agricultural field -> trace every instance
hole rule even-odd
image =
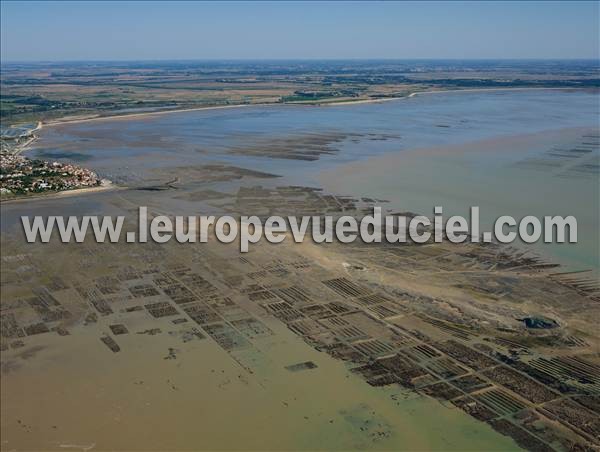
[[[0,85],[2,95],[0,110],[3,126],[25,122],[49,121],[72,116],[107,115],[166,109],[180,109],[227,105],[281,103],[305,103],[314,104],[382,99],[406,96],[423,90],[540,87],[600,87],[600,71],[593,61],[547,62],[535,65],[535,70],[523,62],[447,61],[345,61],[283,61],[262,62],[242,61],[230,62],[222,61],[94,63],[3,63]]]

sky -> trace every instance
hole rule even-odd
[[[431,58],[465,59],[476,58],[600,58],[599,2],[376,2],[70,2],[34,2],[1,0],[0,58],[4,61],[126,60],[189,59],[322,59],[383,58],[398,59]]]

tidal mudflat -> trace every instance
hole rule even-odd
[[[391,246],[259,244],[242,256],[234,246],[210,244],[24,244],[18,225],[20,214],[127,214],[135,221],[138,205],[148,206],[152,214],[305,214],[360,215],[373,206],[418,211],[442,203],[451,212],[480,201],[496,201],[490,211],[517,216],[527,208],[514,202],[517,190],[528,190],[523,202],[537,202],[541,213],[582,215],[580,237],[589,240],[598,183],[597,148],[598,94],[584,90],[438,94],[383,103],[338,107],[281,106],[177,113],[127,120],[102,120],[46,127],[30,153],[76,159],[124,189],[109,192],[2,205],[2,448],[41,449],[72,447],[167,449],[499,449],[566,450],[598,443],[599,343],[595,319],[599,318],[597,286],[581,275],[559,268],[561,253],[548,252],[548,258],[497,245],[439,244]],[[593,254],[580,251],[565,254],[564,262],[589,270]],[[471,195],[475,181],[481,187],[478,196]],[[506,188],[506,195],[495,196],[494,188]],[[550,189],[555,203],[546,201]]]
[[[374,197],[389,200],[389,208],[433,215],[433,206],[443,206],[445,216],[460,215],[469,218],[469,206],[479,206],[482,231],[492,231],[495,219],[502,215],[509,215],[517,219],[530,215],[540,218],[546,215],[574,215],[578,223],[578,242],[574,244],[551,243],[517,244],[552,261],[559,262],[571,270],[591,269],[597,273],[600,268],[599,254],[600,238],[598,232],[600,225],[600,135],[597,127],[574,127],[553,129],[519,135],[494,137],[455,145],[413,149],[352,163],[323,172],[321,178],[324,187],[337,193],[355,194],[368,193]]]

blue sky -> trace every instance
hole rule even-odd
[[[599,58],[599,2],[330,2],[222,2],[22,2],[1,0],[1,60],[115,60],[138,59],[269,59],[303,58]]]

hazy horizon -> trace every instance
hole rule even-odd
[[[591,58],[485,58],[480,58],[181,58],[177,59],[169,58],[138,59],[134,58],[120,59],[79,59],[57,60],[2,60],[2,64],[49,64],[72,63],[125,63],[180,62],[264,62],[268,63],[285,62],[395,62],[443,62],[445,61],[452,62],[551,62],[555,61],[559,62],[576,62],[580,61],[585,62],[600,62],[600,57]]]
[[[238,60],[429,60],[528,60],[535,59],[554,60],[575,59],[596,60],[600,58],[598,2],[377,2],[286,2],[280,3],[258,2],[169,2],[15,2],[3,0],[1,4],[1,61],[7,62]]]

